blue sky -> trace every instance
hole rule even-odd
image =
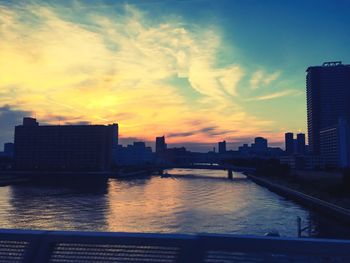
[[[273,145],[282,145],[284,131],[306,132],[305,70],[308,66],[321,64],[326,61],[342,61],[350,64],[350,1],[315,1],[191,0],[69,1],[0,1],[0,66],[4,69],[0,81],[0,125],[3,131],[0,135],[0,142],[11,141],[13,126],[25,115],[34,115],[42,122],[51,124],[84,122],[97,123],[119,122],[125,143],[130,137],[151,142],[155,136],[166,135],[170,144],[187,145],[192,149],[207,151],[218,141],[225,139],[235,145],[251,141],[255,136],[266,136]]]

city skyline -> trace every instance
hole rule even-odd
[[[183,145],[191,150],[200,148],[204,151],[209,150],[219,141],[226,140],[228,149],[252,141],[253,137],[261,136],[267,138],[272,145],[283,146],[285,132],[306,132],[306,118],[305,71],[309,66],[320,65],[326,61],[342,60],[345,65],[350,61],[349,42],[346,25],[350,19],[345,15],[350,3],[338,0],[336,4],[324,1],[317,2],[317,6],[301,2],[283,4],[270,0],[265,5],[222,0],[214,1],[146,1],[141,4],[137,1],[113,1],[101,1],[90,4],[78,2],[31,1],[27,3],[0,1],[0,65],[3,72],[0,76],[0,144],[13,140],[13,126],[17,125],[23,116],[33,116],[48,124],[72,124],[83,123],[104,124],[117,121],[120,125],[120,142],[135,141],[153,141],[156,136],[165,135],[170,145]],[[330,9],[333,13],[333,19],[324,20]],[[274,18],[269,17],[270,11],[274,12]]]
[[[272,147],[278,149],[284,150],[288,153],[286,141],[286,137],[284,143],[285,143],[284,147],[280,147],[280,144],[277,145],[268,141],[268,139],[259,136],[253,138],[249,141],[243,143],[237,142],[226,142],[225,140],[221,142],[202,144],[198,143],[194,143],[188,150],[196,152],[212,152],[223,153],[227,151],[235,151],[239,150],[239,148],[250,145],[249,147],[254,147],[254,141],[263,139],[262,140],[266,141],[266,146]],[[116,134],[115,139],[114,145],[123,147],[124,146],[130,146],[141,143],[157,153],[157,148],[159,144],[159,140],[162,140],[165,146],[165,150],[169,147],[171,149],[182,148],[186,149],[185,145],[179,143],[166,144],[166,136],[159,137],[155,137],[155,141],[138,141],[138,138],[134,138],[130,137],[119,139],[119,133],[118,124],[114,122],[116,128],[115,133]],[[56,125],[52,124],[42,123],[41,127],[43,126],[48,128],[61,127],[79,127],[100,126],[104,126],[106,125],[97,124],[79,123],[64,125]],[[29,122],[34,122],[39,126],[39,121],[32,117],[23,117],[22,123],[17,125],[13,128],[13,132],[15,135],[15,131],[18,126],[21,127],[24,123]],[[15,144],[15,137],[13,142],[8,141],[3,144],[3,149],[6,153],[8,147],[13,147]],[[305,144],[305,133],[298,133],[298,138],[303,135],[304,139],[304,146]],[[208,151],[202,150],[206,148],[210,149]],[[294,134],[289,132],[285,134]],[[108,124],[109,127],[112,124]],[[1,151],[1,145],[0,148]]]

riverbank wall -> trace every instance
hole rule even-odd
[[[299,203],[310,208],[337,219],[345,223],[350,224],[350,210],[336,205],[320,199],[306,194],[288,187],[277,184],[272,182],[268,179],[258,176],[250,174],[245,175],[254,182],[269,189],[269,190]]]
[[[44,182],[48,181],[53,182],[80,183],[82,184],[97,181],[104,181],[109,179],[107,178],[129,178],[133,177],[146,176],[152,173],[152,171],[148,169],[122,169],[117,171],[93,172],[86,171],[82,172],[74,171],[75,172],[60,171],[56,172],[50,171],[0,171],[0,186],[4,186],[22,183],[29,182]]]

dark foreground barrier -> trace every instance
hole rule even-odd
[[[93,232],[58,231],[5,230],[0,230],[0,262],[63,262],[67,263],[116,262],[159,262],[163,263],[180,262],[207,262],[211,263],[250,262],[350,262],[350,241],[321,239],[306,239],[228,235],[206,234],[192,235],[162,234],[113,233]]]

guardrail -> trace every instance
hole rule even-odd
[[[228,235],[210,234],[186,235],[176,234],[151,234],[129,233],[84,232],[68,231],[43,231],[21,230],[0,230],[0,262],[35,262],[39,263],[50,262],[81,263],[100,262],[104,263],[111,262],[160,262],[164,263],[181,262],[189,263],[204,262],[212,263],[245,262],[350,262],[350,240],[307,239]]]

